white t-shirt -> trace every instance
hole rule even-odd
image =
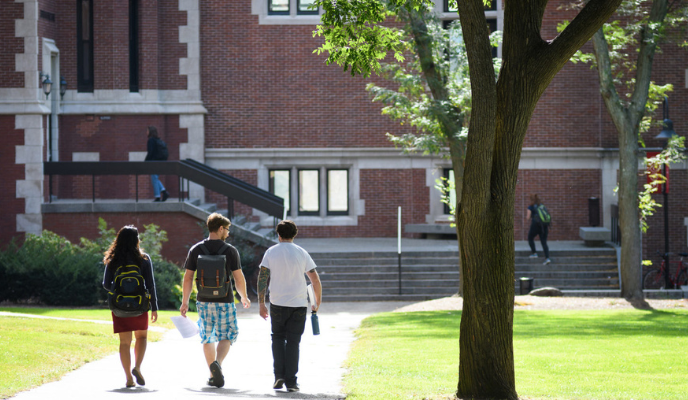
[[[271,304],[287,307],[307,307],[308,303],[306,290],[306,280],[304,274],[306,272],[315,269],[316,265],[307,251],[299,246],[292,243],[284,242],[271,247],[266,251],[260,266],[270,269],[270,282],[269,287]]]

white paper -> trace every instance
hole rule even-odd
[[[171,319],[175,326],[181,334],[183,338],[189,338],[194,336],[199,333],[198,327],[196,322],[192,321],[190,318],[181,316],[172,316]]]
[[[312,284],[308,284],[307,287],[307,294],[310,307],[313,307],[315,304],[315,297],[314,290]]]

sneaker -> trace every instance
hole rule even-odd
[[[152,201],[155,202],[161,202],[161,199],[157,197]]]
[[[169,198],[169,195],[166,190],[163,190],[161,191],[162,199],[161,201],[164,202]]]
[[[300,389],[298,385],[299,384],[294,383],[293,385],[287,385],[287,388],[288,392],[298,392]]]
[[[212,375],[208,383],[212,386],[220,387],[224,386],[224,377],[222,373],[222,369],[217,361],[212,362],[209,367]],[[212,385],[211,383],[212,380]]]
[[[273,389],[281,389],[283,388],[284,380],[285,379],[277,378],[274,383],[273,385]]]
[[[548,257],[543,263],[543,265],[547,265],[551,263],[551,261]]]
[[[534,253],[530,255],[529,258],[536,258],[538,257],[537,253]]]

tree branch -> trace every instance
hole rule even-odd
[[[549,55],[543,57],[543,61],[554,63],[556,72],[563,66],[580,47],[582,47],[607,20],[619,6],[622,0],[590,0],[574,19],[551,43],[548,51]]]
[[[623,126],[627,120],[626,116],[628,111],[624,106],[613,82],[611,64],[608,45],[602,27],[593,36],[592,40],[594,53],[597,61],[597,66],[600,85],[600,91],[604,101],[614,123],[617,127],[617,130],[623,131]]]
[[[641,31],[640,47],[638,53],[635,86],[631,99],[631,103],[629,109],[634,125],[638,124],[644,115],[649,92],[649,86],[651,75],[654,55],[657,47],[658,33],[659,28],[656,26],[662,24],[667,14],[667,0],[654,0],[653,2],[648,21]]]

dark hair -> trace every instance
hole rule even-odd
[[[212,213],[207,219],[207,225],[209,232],[215,232],[222,227],[228,227],[232,224],[229,219],[221,214],[217,213]]]
[[[124,263],[129,263],[133,262],[138,264],[144,260],[143,250],[139,246],[139,240],[138,231],[136,227],[132,225],[127,225],[120,229],[117,236],[108,249],[104,254],[103,263],[108,266],[117,267]]]
[[[283,220],[277,225],[276,230],[279,236],[283,239],[289,240],[294,238],[298,234],[298,229],[293,221],[289,220]]]
[[[537,194],[531,194],[530,197],[531,205],[537,205],[541,204],[541,202]]]
[[[159,138],[159,135],[156,127],[154,126],[148,126],[148,136],[151,137],[155,138]]]

